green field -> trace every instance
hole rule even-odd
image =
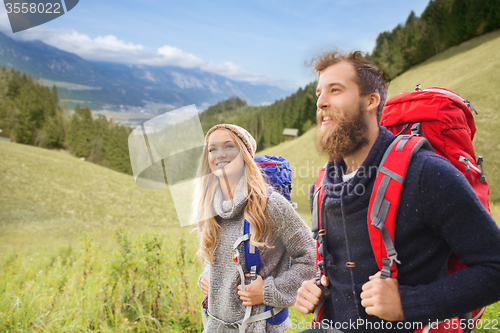
[[[195,283],[202,268],[195,255],[197,240],[191,228],[180,228],[169,191],[163,190],[145,190],[136,186],[132,177],[77,159],[62,151],[53,151],[0,141],[0,332],[201,332],[199,305],[202,295]],[[477,153],[486,157],[486,173],[491,188],[492,198],[499,202],[500,176],[497,165],[500,158],[496,152],[499,147],[494,128],[500,121],[494,110],[500,99],[495,88],[499,86],[500,68],[497,55],[500,50],[500,30],[455,47],[398,77],[391,83],[390,94],[413,89],[416,83],[426,86],[442,86],[455,91],[470,100],[480,113],[476,118],[478,130],[475,146]],[[298,211],[305,220],[309,220],[308,188],[327,158],[318,155],[314,146],[315,128],[297,139],[266,150],[261,153],[286,156],[293,168],[293,200],[299,204]],[[500,319],[500,303],[488,307],[484,319]],[[311,316],[300,316],[292,308],[291,317],[300,321],[310,321]],[[492,213],[496,220],[500,220],[500,205],[492,204]]]
[[[0,198],[0,332],[60,332],[93,331],[109,332],[126,331],[131,328],[137,331],[199,331],[198,301],[201,296],[195,284],[201,268],[194,254],[197,246],[195,234],[191,234],[189,229],[180,229],[169,191],[144,190],[136,186],[132,177],[75,158],[63,152],[51,151],[24,145],[1,143],[0,179],[2,184]]]

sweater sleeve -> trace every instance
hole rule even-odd
[[[294,304],[297,292],[303,281],[308,280],[313,278],[315,273],[315,253],[314,240],[312,239],[309,227],[305,224],[287,200],[279,194],[274,193],[270,196],[268,205],[269,215],[274,223],[275,229],[273,233],[274,240],[281,242],[285,247],[292,260],[292,264],[289,269],[279,272],[275,277],[269,276],[264,280],[263,293],[264,304],[276,307],[288,307]]]
[[[424,163],[419,181],[420,189],[420,205],[423,210],[424,223],[431,229],[436,236],[436,241],[441,242],[457,255],[468,268],[429,284],[412,287],[406,286],[400,286],[401,299],[405,320],[425,322],[431,320],[451,318],[482,307],[500,300],[500,230],[491,216],[482,205],[465,177],[447,161],[437,156],[429,156]]]
[[[201,288],[201,281],[206,274],[209,274],[210,265],[207,263],[205,263],[203,272],[200,275],[198,279],[197,285]]]

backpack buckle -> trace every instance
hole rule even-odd
[[[238,254],[233,253],[232,256],[233,261],[236,263],[238,263]]]
[[[389,266],[392,267],[395,261],[397,264],[401,264],[401,263],[397,258],[397,254],[389,256],[388,255],[388,259],[390,260],[390,262]]]
[[[251,279],[253,280],[257,277],[256,266],[252,266],[251,269],[251,271],[249,273]]]

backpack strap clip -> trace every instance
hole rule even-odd
[[[422,123],[418,122],[414,124],[413,124],[411,128],[411,131],[412,135],[420,135],[422,133],[421,128],[421,124]]]
[[[480,182],[483,183],[487,182],[486,181],[483,166],[484,157],[482,156],[478,156],[478,160],[477,164],[479,165],[481,172]]]
[[[250,272],[249,271],[250,277],[253,280],[257,277],[256,266],[252,266]]]

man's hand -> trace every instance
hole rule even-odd
[[[316,279],[311,279],[313,280],[304,281],[298,291],[297,298],[296,297],[295,307],[300,313],[307,314],[312,313],[316,307],[320,302],[324,296],[321,288],[316,285]],[[321,283],[324,287],[328,286],[328,281],[324,275],[321,279]]]
[[[245,286],[245,291],[241,291],[241,285],[238,286],[238,294],[243,302],[243,306],[249,306],[258,305],[263,303],[263,280],[261,276],[257,275],[256,279],[250,284]],[[249,274],[245,274],[245,276],[249,277]]]
[[[208,295],[209,289],[209,274],[205,274],[202,278],[200,282],[200,284],[201,290],[203,294]]]
[[[362,293],[360,294],[361,300],[361,304],[365,309],[367,314],[376,316],[383,320],[392,321],[402,321],[404,318],[399,291],[399,284],[397,278],[392,278],[384,279],[380,278],[381,272],[369,277],[369,281],[362,286]]]

